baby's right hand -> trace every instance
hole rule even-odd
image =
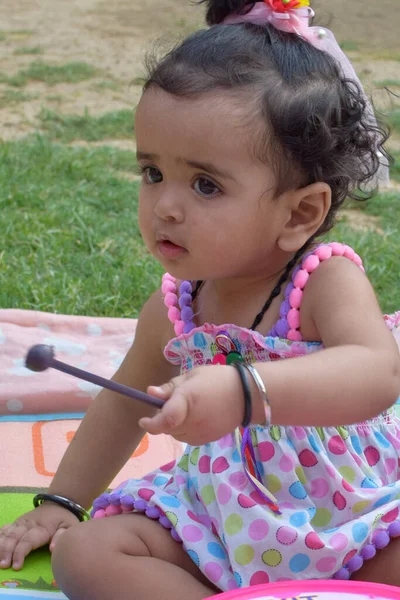
[[[50,551],[52,551],[60,535],[71,526],[79,522],[76,516],[66,509],[51,502],[45,502],[40,506],[18,518],[13,524],[4,525],[0,530],[0,570],[11,567],[16,570],[22,569],[25,558],[31,551],[47,544],[50,544]]]

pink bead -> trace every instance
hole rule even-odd
[[[355,252],[353,260],[356,265],[358,266],[362,266],[362,261],[361,257],[357,254]]]
[[[309,273],[306,270],[302,269],[298,271],[298,272],[294,278],[293,282],[295,287],[303,289],[305,286],[307,282],[309,277]]]
[[[105,513],[104,509],[99,509],[94,513],[93,518],[93,519],[97,519],[106,517],[106,511]]]
[[[332,254],[335,256],[343,256],[343,255],[345,251],[345,246],[342,244],[337,242],[333,242],[328,245],[330,246],[332,250]]]
[[[174,327],[175,334],[178,336],[182,334],[184,329],[184,322],[180,320],[179,320],[175,322]]]
[[[332,255],[332,250],[329,245],[324,245],[317,248],[316,249],[314,253],[318,257],[320,261],[323,261],[329,259]]]
[[[178,300],[177,295],[171,292],[169,292],[165,295],[164,302],[167,307],[170,307],[175,306]]]
[[[180,319],[180,313],[177,307],[173,306],[171,306],[168,311],[168,319],[173,323],[178,320]]]
[[[170,280],[166,280],[162,282],[161,290],[164,295],[168,293],[169,292],[175,292],[176,290],[176,285]]]
[[[289,296],[289,301],[292,308],[296,308],[297,309],[300,307],[302,299],[303,293],[301,289],[297,288],[296,288],[291,291],[291,292]]]
[[[343,256],[351,260],[353,260],[355,253],[353,249],[350,246],[346,245],[344,246],[344,250],[345,248]]]
[[[106,517],[118,515],[119,514],[122,512],[120,506],[113,505],[109,505],[105,510]]]
[[[301,333],[297,330],[293,329],[290,329],[287,335],[287,339],[291,341],[295,341],[299,342],[302,341],[302,337]]]
[[[171,281],[175,282],[175,278],[168,273],[165,273],[162,277],[162,281],[168,280],[172,280]]]
[[[319,265],[320,263],[319,257],[314,254],[310,254],[302,263],[302,268],[308,272],[309,273],[313,272]]]
[[[298,310],[296,309],[292,309],[288,312],[287,319],[287,320],[291,329],[298,329],[300,326],[300,315]]]
[[[365,273],[365,269],[361,264],[360,266],[360,270]]]

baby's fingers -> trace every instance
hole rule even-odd
[[[181,393],[176,391],[173,395],[161,410],[152,418],[145,417],[139,421],[139,425],[149,433],[153,435],[164,433],[173,435],[186,419],[188,412],[188,405],[186,397]]]
[[[174,380],[170,380],[170,381],[160,386],[149,386],[146,391],[151,395],[155,396],[163,400],[168,400],[171,396],[175,388]]]
[[[26,556],[33,550],[45,545],[49,540],[49,534],[45,527],[37,525],[37,526],[29,530],[22,535],[17,542],[17,535],[10,536],[10,542],[8,550],[8,566],[9,566],[12,558],[12,568],[18,570],[22,568]]]

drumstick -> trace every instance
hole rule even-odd
[[[48,345],[39,344],[30,348],[26,357],[25,362],[26,367],[31,370],[37,372],[43,371],[49,368],[53,368],[65,373],[86,381],[90,382],[118,393],[151,405],[160,408],[164,405],[164,401],[141,391],[102,377],[96,375],[72,366],[55,359],[54,348]]]

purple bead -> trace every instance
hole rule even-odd
[[[274,327],[272,327],[268,333],[268,336],[275,337],[277,336],[277,333],[275,325]]]
[[[191,294],[192,290],[192,286],[190,282],[188,281],[183,281],[180,285],[179,291],[181,295],[185,293]]]
[[[397,520],[389,524],[388,531],[390,537],[395,538],[400,536],[400,521]]]
[[[171,529],[172,528],[172,524],[170,520],[164,515],[161,515],[159,519],[160,524],[165,528],[167,529]]]
[[[172,527],[171,530],[171,535],[175,541],[180,542],[182,541],[179,535],[174,527]]]
[[[372,544],[367,544],[367,545],[363,547],[360,554],[364,560],[369,560],[373,558],[376,554],[376,549],[374,545]]]
[[[134,501],[134,508],[139,512],[143,512],[146,510],[147,506],[147,502],[141,499],[138,499]]]
[[[286,286],[285,292],[284,294],[285,298],[288,298],[291,292],[294,288],[294,286],[292,282],[288,282],[290,283]]]
[[[105,509],[108,505],[109,507],[110,502],[109,498],[109,494],[105,493],[102,493],[94,502],[94,506],[96,506],[96,508],[100,508]]]
[[[99,510],[97,509],[102,508],[102,504],[99,498],[96,498],[93,503],[93,510]]]
[[[363,558],[359,555],[355,555],[354,557],[350,559],[346,565],[347,570],[352,573],[359,570],[362,566],[364,561],[363,562]]]
[[[191,321],[193,317],[193,313],[194,315],[192,308],[188,306],[185,306],[181,311],[181,319],[186,323]]]
[[[390,540],[390,538],[388,534],[385,530],[381,529],[375,531],[373,537],[373,543],[378,550],[380,550],[384,548],[389,544]]]
[[[181,309],[186,306],[190,306],[192,303],[192,298],[191,294],[187,293],[183,293],[179,298],[178,302]]]
[[[286,317],[291,307],[289,302],[286,298],[281,304],[280,309],[280,317]]]
[[[350,578],[350,573],[345,567],[341,567],[333,576],[333,579],[342,580],[349,580]]]
[[[190,333],[191,330],[195,328],[195,326],[194,324],[189,322],[190,323],[185,323],[184,326],[183,331],[185,334]]]
[[[300,263],[299,266],[298,264],[294,270],[293,270],[291,278],[294,279],[294,278],[301,269],[302,267]],[[304,258],[307,256],[308,256],[307,254]]]
[[[121,506],[123,506],[125,508],[132,509],[134,505],[134,498],[130,495],[125,495],[121,497]]]
[[[286,319],[285,319],[280,318],[277,322],[275,326],[276,331],[278,336],[282,338],[286,338],[289,330],[290,328],[288,323]]]
[[[115,492],[111,493],[109,497],[110,503],[111,505],[115,505],[116,506],[120,505],[120,495],[117,493],[113,493]]]
[[[152,519],[157,519],[160,517],[161,513],[160,509],[158,507],[152,506],[154,507],[148,507],[145,512],[146,516]]]

